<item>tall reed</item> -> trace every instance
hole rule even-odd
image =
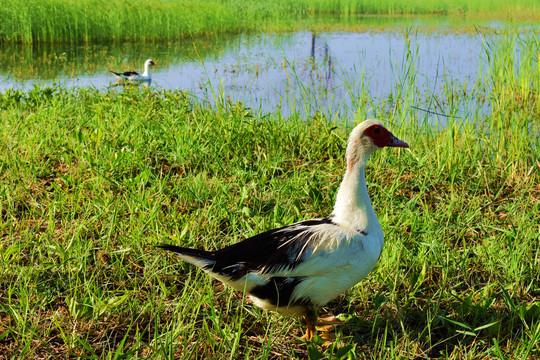
[[[26,1],[4,0],[0,9],[0,42],[38,43],[43,42],[79,42],[130,41],[152,41],[188,37],[205,34],[226,33],[264,29],[275,30],[295,29],[300,15],[321,13],[342,15],[353,14],[379,14],[384,15],[407,14],[472,14],[479,12],[487,12],[494,16],[505,19],[523,16],[531,18],[538,14],[539,8],[535,2],[520,0],[513,1],[510,5],[504,0],[471,2],[463,0],[453,0],[435,1],[430,0],[412,1],[384,0],[375,2],[360,0],[342,0],[338,1],[320,0],[316,1],[296,0],[255,2],[243,0],[215,0],[202,2],[193,0],[178,1],[168,0],[142,0],[135,2],[124,0],[103,1],[99,0],[30,0]]]

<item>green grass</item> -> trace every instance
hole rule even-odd
[[[318,0],[297,0],[256,2],[243,0],[216,0],[203,2],[191,0],[180,1],[166,0],[143,0],[135,3],[125,0],[102,1],[96,0],[27,0],[23,2],[16,0],[3,0],[0,10],[0,42],[21,43],[44,43],[51,42],[94,43],[131,41],[135,42],[172,40],[211,34],[261,30],[274,31],[293,30],[306,23],[304,18],[317,14],[329,14],[347,17],[359,14],[396,15],[426,14],[472,16],[476,19],[487,14],[492,18],[537,21],[539,16],[539,6],[533,0],[514,0],[510,6],[506,0],[486,0],[473,2],[466,0],[411,0],[407,1],[393,0],[372,1],[360,0]]]
[[[464,93],[458,84],[448,84],[448,92],[433,101],[451,110],[461,97],[479,96],[493,109],[487,117],[471,111],[466,118],[440,125],[410,109],[419,102],[414,82],[414,48],[403,65],[392,98],[377,100],[358,94],[358,121],[374,111],[387,127],[411,145],[411,150],[384,149],[371,158],[366,171],[370,194],[387,239],[378,267],[360,284],[331,303],[324,309],[350,321],[337,329],[337,340],[327,347],[292,339],[291,335],[301,335],[301,321],[257,309],[242,296],[154,246],[163,241],[209,249],[219,248],[271,228],[330,213],[345,168],[344,149],[352,125],[322,116],[284,118],[279,114],[258,115],[238,104],[221,103],[213,109],[198,105],[184,92],[128,87],[121,91],[45,88],[24,92],[7,90],[0,97],[0,357],[28,359],[38,358],[161,359],[183,358],[256,359],[287,357],[385,359],[414,358],[477,359],[490,358],[531,359],[540,356],[540,123],[538,38],[533,35],[525,39],[513,35],[485,46],[489,58],[488,71],[477,82],[475,93]]]

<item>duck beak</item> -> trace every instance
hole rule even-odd
[[[397,138],[396,136],[392,135],[392,136],[386,146],[391,147],[409,148],[409,145],[405,142]]]

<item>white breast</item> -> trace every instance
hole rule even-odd
[[[291,276],[300,276],[305,273],[309,274],[303,282],[298,285],[293,294],[293,299],[297,299],[305,297],[309,298],[312,304],[316,306],[322,306],[346,291],[359,282],[375,267],[381,253],[382,246],[378,246],[367,239],[370,237],[359,234],[348,241],[341,244],[338,248],[331,250],[320,250],[291,272]]]

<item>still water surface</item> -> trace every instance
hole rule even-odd
[[[363,30],[359,32],[337,31],[310,32],[302,31],[296,33],[235,35],[203,40],[187,40],[164,44],[124,44],[120,46],[93,45],[89,46],[63,45],[0,48],[0,92],[10,88],[26,90],[38,85],[43,86],[60,85],[66,88],[92,86],[105,91],[117,81],[108,71],[141,70],[144,60],[152,57],[157,64],[152,73],[152,86],[157,88],[188,90],[197,101],[213,104],[220,101],[243,102],[246,106],[264,113],[279,110],[285,115],[295,111],[309,115],[319,112],[353,118],[360,99],[387,99],[413,87],[425,99],[440,95],[445,87],[459,87],[470,93],[478,77],[488,68],[484,44],[492,40],[494,28],[501,28],[501,24],[491,23],[472,31],[458,31],[443,25],[435,29],[421,25],[392,27],[386,30]],[[478,105],[470,98],[451,111],[457,116],[464,115]],[[439,107],[435,109],[432,104],[419,102],[419,106],[444,114],[450,110]]]

